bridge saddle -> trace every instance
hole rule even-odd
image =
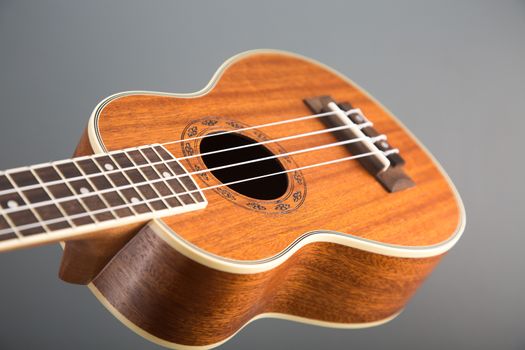
[[[414,182],[404,171],[405,160],[401,156],[397,150],[390,145],[386,138],[380,138],[380,134],[371,126],[369,121],[360,110],[354,108],[350,103],[346,102],[338,103],[329,96],[319,96],[303,100],[313,113],[317,114],[329,112],[335,112],[331,115],[325,116],[319,119],[328,127],[331,128],[347,125],[349,127],[332,133],[340,140],[346,140],[358,138],[363,139],[363,141],[345,144],[345,147],[354,155],[369,153],[374,153],[370,156],[363,157],[357,159],[366,170],[389,192],[397,192],[415,186]],[[367,126],[359,125],[366,124]]]

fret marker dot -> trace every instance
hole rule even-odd
[[[14,200],[10,200],[7,202],[7,206],[10,208],[16,208],[20,205]]]
[[[387,148],[389,147],[388,143],[384,141],[382,141],[381,144],[382,147],[386,149]]]
[[[88,188],[82,187],[81,187],[79,191],[80,191],[81,194],[86,194],[90,192]]]
[[[171,176],[171,174],[170,173],[166,171],[167,172],[163,172],[163,176],[166,177],[166,178]]]
[[[109,171],[114,170],[114,168],[112,164],[108,163],[107,162],[104,166],[105,169]]]
[[[141,201],[136,197],[132,197],[131,200],[132,203],[137,203]]]

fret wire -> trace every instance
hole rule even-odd
[[[146,215],[150,214],[152,218],[156,216],[155,214],[160,213],[171,210],[173,208],[164,208],[166,209],[157,210],[140,214],[141,215]],[[79,213],[68,216],[72,219],[76,219],[90,216],[86,213]],[[24,230],[39,226],[41,224],[37,222],[37,223],[22,225],[19,227]],[[46,220],[46,224],[52,224],[60,222],[61,218]],[[142,201],[137,203],[137,205],[144,204],[154,201],[158,200],[156,197],[151,199]],[[94,214],[101,214],[108,211],[108,208],[107,208],[97,210],[91,212]],[[127,208],[129,204],[122,204],[124,205],[115,206],[111,207],[116,210],[117,209]],[[0,235],[3,235],[9,233],[9,229],[0,230]],[[81,226],[95,225],[95,223],[91,223]],[[117,221],[119,219],[111,219]],[[22,238],[25,236],[21,236],[18,238]],[[172,195],[168,197],[173,197]]]
[[[167,179],[164,175],[161,175],[161,178],[166,185],[167,185],[171,192],[175,194],[178,201],[183,205],[187,205],[184,200],[184,196],[188,197],[191,201],[196,202],[190,194],[186,194],[186,189],[178,178],[177,174],[166,164],[164,159],[160,153],[153,149],[153,154],[164,162],[154,167],[155,171],[160,174],[160,169],[159,171],[158,166],[162,166],[163,173],[167,173],[169,175]],[[182,191],[179,195],[178,189],[173,187],[175,186],[172,183],[168,182],[168,179],[174,181]],[[147,157],[149,156],[144,152],[142,152]],[[173,158],[170,159],[173,160]]]
[[[359,109],[352,109],[345,112],[346,114],[357,113],[364,117],[366,122],[361,124],[356,125],[360,128],[367,126],[367,123],[370,123]],[[153,147],[156,145],[163,147],[164,145],[181,142],[180,140],[178,141],[168,142],[161,144],[146,145],[142,147]],[[79,161],[82,160],[89,159],[93,160],[96,155],[91,156],[87,156],[77,157],[75,159]],[[325,116],[335,114],[333,113],[322,113],[317,115],[307,116],[307,118]],[[41,167],[52,165],[51,163],[44,163],[32,166],[37,169]],[[33,185],[21,187],[22,190],[30,189],[34,188],[38,188],[38,186]],[[0,190],[0,194],[7,194],[14,191],[8,189],[6,190]],[[20,167],[22,168],[12,169],[8,172],[20,171],[28,168],[26,167]],[[130,147],[121,151],[127,151],[136,150],[138,147]],[[164,161],[143,165],[144,166],[152,165],[157,164],[163,164]],[[50,185],[62,183],[59,181],[55,181],[46,184]],[[76,177],[69,180],[78,180],[83,179],[83,177]],[[291,120],[277,122],[280,124],[283,123],[287,123],[291,121]],[[271,123],[258,126],[270,126],[276,123]],[[293,121],[300,120],[305,117],[299,117],[301,118],[292,119]],[[97,176],[97,174],[92,174],[87,176],[89,177]],[[245,129],[240,129],[230,132],[238,132]],[[179,159],[185,159],[191,157],[183,157]],[[227,151],[227,149],[219,151]],[[118,151],[114,151],[115,154]],[[214,153],[218,152],[218,151],[214,151]],[[215,136],[219,134],[214,134]],[[188,141],[189,139],[184,140]],[[108,154],[113,153],[109,152]]]
[[[23,236],[20,232],[17,225],[14,224],[14,223],[8,215],[3,215],[5,220],[7,221],[10,226],[11,230],[16,234],[17,238],[23,238]],[[8,231],[0,233],[0,235],[9,233],[10,231],[9,229],[1,230],[3,231]]]
[[[97,193],[100,193],[102,197],[104,193],[107,193],[116,192],[123,201],[124,203],[128,203],[129,202],[125,196],[125,195],[121,193],[121,191],[122,187],[117,186],[117,184],[106,174],[109,173],[115,173],[115,171],[108,172],[103,169],[102,167],[97,161],[93,160],[93,162],[97,168],[102,172],[93,175],[102,175],[113,187],[114,188],[103,190],[99,190],[95,187]],[[130,203],[129,208],[134,214],[135,215],[139,215],[140,213],[136,211],[134,207]]]
[[[185,172],[179,175],[175,174],[173,178],[180,182],[181,186],[186,189],[186,193],[192,198],[194,202],[199,202],[199,200],[195,200],[195,195],[189,195],[196,191],[188,191],[188,189],[183,182],[178,179],[181,177],[187,177],[191,179],[190,175],[193,175],[206,172],[213,170],[213,169],[206,169],[198,171],[190,172],[189,173]],[[145,181],[138,184],[149,184],[159,182],[164,180],[162,178],[157,180]],[[132,185],[116,186],[120,190],[135,187],[137,185],[133,184]],[[74,198],[80,199],[88,196],[92,194],[86,194],[82,195],[75,195]],[[183,170],[185,169],[182,166],[181,167],[174,156],[169,162],[176,162],[179,167]],[[162,161],[160,162],[155,162],[155,164],[162,164],[170,168],[167,164],[167,161]],[[97,193],[104,193],[109,192],[115,189],[108,189],[106,190],[97,191]],[[50,202],[42,202],[34,206],[39,206]],[[17,210],[16,209],[7,209],[6,212],[11,212]],[[274,157],[281,157],[287,154],[280,154]],[[356,141],[356,138],[345,142],[350,143],[350,141]],[[104,156],[110,158],[111,153]],[[66,197],[65,199],[60,201],[60,202],[69,200]],[[358,157],[362,156],[365,154],[357,155]],[[142,194],[138,193],[139,197]],[[149,147],[148,145],[144,147]],[[383,137],[382,135],[379,137]],[[136,149],[138,148],[133,148]],[[387,151],[390,152],[392,151]],[[385,152],[380,152],[383,153]]]
[[[72,220],[79,218],[88,217],[101,213],[107,212],[109,210],[115,210],[123,208],[129,208],[129,203],[117,206],[112,206],[111,208],[107,208],[96,210],[89,212],[67,215],[68,218]],[[152,206],[148,203],[158,200],[158,198],[146,199],[142,198],[143,200],[135,204],[137,205],[144,204],[150,207]],[[173,195],[167,196],[164,198],[176,198],[183,206],[201,203],[198,200],[190,204],[186,204],[178,199],[178,193]],[[156,213],[171,210],[170,205],[166,208],[161,210],[153,210],[149,213],[144,213],[143,215]],[[63,219],[62,218],[58,218],[45,221],[47,225],[59,222]],[[22,229],[28,229],[41,224],[39,223],[34,223],[21,226]],[[148,181],[147,178],[140,184],[149,184],[162,181],[162,176],[160,179],[152,181]],[[182,194],[191,194],[200,190],[198,188],[189,192],[182,182],[181,184],[186,191]],[[115,189],[109,189],[102,191],[97,191],[97,193],[108,192]],[[0,230],[0,235],[8,233],[7,230]],[[164,166],[172,173],[172,169],[167,165]],[[80,197],[76,195],[74,190],[71,190],[75,198]],[[65,197],[62,201],[70,200],[71,197]],[[129,188],[134,186],[127,186],[115,187],[120,188],[126,187]],[[179,175],[175,174],[173,178],[178,179]],[[136,189],[134,190],[142,197],[140,192]],[[117,166],[120,166],[111,158]],[[61,178],[62,174],[58,172]],[[165,162],[157,162],[161,164]],[[116,218],[112,220],[119,220]],[[98,163],[97,166],[101,167]],[[184,173],[179,176],[185,175]],[[85,196],[90,194],[86,194]]]
[[[185,173],[178,175],[174,176],[173,178],[178,180],[179,177],[187,177],[191,179],[190,175],[192,175],[210,171],[214,169],[206,169],[204,170],[191,172],[189,173]],[[156,180],[146,181],[139,183],[142,184],[149,184],[157,182],[163,181],[163,179]],[[131,188],[137,186],[134,184],[131,185],[117,186],[120,190],[127,188]],[[186,189],[187,193],[190,194],[194,193],[196,191],[189,191],[186,185],[182,182],[181,186]],[[184,170],[177,161],[174,156],[170,162],[177,162],[177,165],[183,170]],[[114,189],[105,190],[99,191],[96,193],[104,193],[115,190]],[[162,164],[167,167],[167,161],[163,161],[154,163],[158,164]],[[76,195],[75,198],[81,198],[91,195],[89,194],[85,195]],[[193,202],[199,202],[199,200],[195,200],[195,196],[191,195],[190,198],[193,198]],[[10,212],[14,211],[13,209],[9,209],[5,212]],[[41,202],[38,206],[48,203],[45,202]],[[110,158],[111,153],[107,154],[109,155],[103,156]],[[279,158],[280,157],[286,154],[278,154]],[[347,141],[355,141],[355,139]],[[363,156],[363,154],[357,156]],[[68,201],[65,198],[64,201]],[[158,151],[154,150],[156,153]],[[137,194],[140,196],[140,193]],[[144,146],[147,147],[149,146]],[[387,151],[390,152],[392,151]],[[380,152],[383,153],[385,152]]]
[[[13,188],[13,192],[17,192],[19,188],[21,190],[28,186],[33,186],[37,184],[39,182],[35,180],[37,179],[30,178],[34,176],[29,172],[27,168],[25,169],[12,171],[8,174],[11,181],[15,187]]]
[[[103,213],[109,210],[109,208],[106,208],[82,213],[70,215],[66,213],[66,218],[73,220],[78,218],[89,217],[96,214]],[[79,196],[75,194],[74,190],[71,190],[73,196],[66,197],[56,201],[59,203],[68,201],[72,199],[70,198],[79,199],[83,197],[91,195],[89,194]],[[144,200],[130,205],[139,205],[144,204],[150,207],[149,203],[158,200],[158,198],[154,198],[150,199],[144,199]],[[40,225],[40,223],[34,223],[20,226],[23,229],[28,229]],[[123,208],[129,208],[130,204],[126,204],[116,206],[112,206],[110,210],[115,210]],[[47,225],[60,222],[64,218],[58,218],[45,221]],[[157,179],[159,180],[141,182],[141,184],[149,184],[162,181],[164,179]],[[98,191],[96,193],[105,193],[114,191],[114,188]],[[34,207],[39,207],[54,202],[52,201],[45,202],[42,202]],[[190,194],[199,191],[199,189],[188,191],[185,186],[187,192],[183,192],[182,194]],[[18,231],[18,226],[14,225],[10,219],[6,216],[14,230]],[[127,186],[115,187],[119,189],[133,187],[130,185],[125,185]],[[178,198],[178,194],[170,196],[166,196],[166,198]],[[197,204],[198,202],[187,204],[182,203],[184,202],[178,201],[185,205]],[[0,230],[0,234],[6,234],[5,230]],[[153,210],[150,212],[158,212],[163,210]],[[21,239],[22,236],[15,232]],[[172,178],[178,178],[177,174]],[[164,210],[168,210],[171,208],[163,209]],[[15,211],[13,209],[9,212]],[[139,192],[136,189],[135,192]],[[169,167],[166,165],[170,171]]]
[[[146,200],[143,195],[138,189],[136,186],[136,185],[115,160],[112,156],[111,154],[107,154],[109,157],[121,171],[122,175],[130,182],[131,186],[142,200]],[[149,210],[153,212],[156,211],[149,203],[146,203],[146,205],[149,209]],[[130,204],[133,205],[133,203]],[[147,183],[147,178],[146,181]]]
[[[54,166],[54,163],[58,163],[58,164],[74,160],[74,161],[78,161],[86,159],[93,159],[96,157],[78,157],[73,159],[41,164],[29,167],[25,167],[14,169],[9,170],[4,174],[6,175],[10,172],[14,172],[19,171],[23,169],[27,169],[32,168],[33,171],[40,168],[45,167],[51,167],[55,170],[62,180],[59,180],[47,182],[42,182],[38,184],[29,186],[20,187],[21,190],[27,190],[40,188],[42,184],[43,185],[50,186],[60,184],[64,184],[64,178],[61,173],[59,169]],[[102,174],[96,173],[85,176],[79,176],[67,179],[68,181],[82,180],[88,178],[93,178]],[[166,160],[160,160],[162,161],[148,163],[148,164],[138,166],[135,168],[140,168],[148,166],[157,165],[164,165],[168,167],[168,170],[172,171],[167,165]],[[103,176],[114,185],[115,185],[113,181],[106,175],[108,174],[119,173],[120,170],[105,171],[105,170],[101,168]],[[0,191],[0,195],[8,194],[17,191],[11,190],[3,190],[5,191]],[[139,148],[129,148],[128,151],[135,150],[139,150]],[[132,186],[121,186],[121,188],[129,188]],[[78,198],[86,197],[88,195],[82,195]],[[100,170],[100,166],[95,162],[94,162],[97,166]],[[151,147],[153,146],[144,146],[141,148]],[[171,161],[176,160],[175,156],[170,162]],[[108,155],[111,153],[107,153],[104,155]],[[176,173],[174,177],[178,177]],[[49,203],[49,201],[41,203]],[[156,150],[152,149],[156,152],[157,154]],[[75,194],[75,191],[72,192]],[[104,192],[108,192],[107,190]]]
[[[152,188],[159,197],[162,202],[166,207],[167,208],[171,208],[171,206],[166,200],[162,194],[154,187],[156,186],[147,185],[150,186]],[[149,180],[148,178],[142,169],[137,170],[141,173],[145,180]],[[126,154],[124,152],[124,154],[132,163],[133,164],[137,165],[133,159]],[[145,161],[148,161],[148,157],[147,159],[139,148],[139,152],[145,157],[143,158],[147,160]],[[161,179],[163,178],[161,177],[160,177]]]
[[[102,173],[103,173],[106,179],[117,189],[117,193],[119,197],[127,207],[124,207],[132,211],[133,215],[137,216],[142,214],[144,214],[140,212],[134,207],[137,206],[132,202],[132,198],[128,198],[123,192],[122,189],[132,189],[131,185],[119,186],[117,184],[111,177],[106,175],[106,173],[112,173],[118,172],[126,179],[127,179],[122,173],[120,169],[113,171],[107,171],[101,167],[103,166],[97,162],[95,162],[98,167],[102,169]],[[147,211],[151,211],[146,204]],[[140,195],[136,190],[132,190],[139,195]],[[141,204],[136,205],[140,207]],[[128,181],[130,180],[125,180]]]
[[[8,229],[0,230],[0,232],[3,231],[8,231],[4,233],[0,233],[1,234],[6,234],[10,232],[11,229],[20,240],[23,237],[19,230],[17,225],[15,225],[15,224],[7,214],[4,209],[0,205],[0,213],[2,213],[4,218],[9,225],[10,227],[10,229]],[[11,182],[7,177],[7,174],[5,174],[7,179]]]
[[[150,167],[159,175],[159,179],[163,180],[162,182],[175,197],[174,197],[182,206],[186,205],[182,200],[179,195],[170,185],[167,181],[166,177],[162,174],[160,172],[155,165]],[[138,150],[141,155],[148,161],[148,159],[142,150],[139,148]],[[164,165],[169,173],[170,177],[170,179],[172,175],[171,170],[168,166]],[[159,156],[159,159],[163,160],[163,159],[159,153],[155,150],[155,147],[153,147],[154,152]]]
[[[202,189],[198,188],[187,193],[201,192],[214,189],[220,187],[248,181],[258,180],[257,179],[300,170],[312,169],[312,168],[334,164],[345,161],[371,156],[379,153],[387,156],[399,152],[398,148],[394,148],[385,152],[381,151],[379,152],[375,151],[347,157],[339,158],[324,162],[312,164],[292,169],[288,169],[274,173],[254,177],[216,185],[206,187]],[[24,225],[18,227],[13,225],[12,229],[16,232],[19,229],[27,229],[41,224],[39,223]],[[85,216],[90,216],[86,213],[80,213],[69,217],[73,218]],[[0,230],[0,235],[11,233],[9,229]],[[113,209],[128,207],[127,204],[118,206],[114,206]],[[55,222],[61,219],[54,219],[52,220],[48,220],[47,223]],[[94,213],[102,212],[108,208],[98,210],[92,212]],[[143,202],[144,203],[158,199],[154,198]],[[169,211],[169,208],[158,211],[159,212]],[[5,217],[11,222],[7,216]],[[21,239],[21,236],[17,234]]]
[[[387,155],[398,153],[399,149],[394,149],[384,152],[370,152],[357,155],[334,159],[332,160],[291,169],[284,170],[279,172],[273,173],[245,179],[235,181],[224,184],[220,184],[206,187],[201,189],[199,188],[188,192],[202,192],[206,190],[210,190],[224,186],[250,181],[283,173],[287,173],[295,171],[309,169],[317,167],[324,166],[341,162],[371,156],[380,153]],[[81,213],[70,216],[72,218],[86,216],[86,213]],[[36,225],[34,224],[29,224],[19,227],[23,229],[27,229]],[[0,230],[0,235],[11,233],[9,229]],[[127,207],[127,204],[118,206],[114,206],[113,209],[123,208]],[[60,219],[47,220],[47,224],[55,222]],[[98,210],[92,212],[94,213],[102,212],[106,209]],[[158,211],[159,212],[169,211],[170,208]],[[151,199],[143,202],[144,203],[158,199]],[[36,223],[38,226],[40,223]]]
[[[93,192],[89,191],[85,194],[85,198],[80,201],[86,209],[91,212],[98,209],[107,209],[107,207],[104,203],[99,194],[97,193],[95,188],[93,188]],[[117,218],[109,211],[102,214],[109,215],[110,219],[106,219],[101,213],[100,215],[96,214],[92,215],[95,221],[101,222]],[[73,161],[69,160],[68,164],[73,166],[78,173],[82,175],[82,173],[77,165],[73,158]],[[91,186],[89,180],[82,176],[82,180],[87,186]],[[82,194],[81,187],[76,191]],[[70,180],[69,183],[73,187],[73,181]],[[102,208],[99,207],[102,206]]]
[[[32,167],[28,167],[33,174],[37,180],[41,184],[41,188],[46,192],[51,199],[51,201],[56,200],[55,196],[51,193],[40,177],[34,170]],[[64,218],[72,228],[76,226],[69,218],[68,220],[67,214],[61,206],[57,203],[51,203],[59,210],[63,216],[63,220]]]
[[[339,145],[347,144],[361,141],[361,138],[357,138],[348,140],[336,142],[328,144],[310,148],[311,149],[300,150],[292,152],[275,155],[271,156],[271,158],[277,158],[293,154],[306,152],[312,150],[322,149]],[[195,171],[187,174],[188,176],[207,172],[218,169],[214,168],[212,169],[204,169],[199,171]],[[242,164],[253,163],[261,160],[259,159],[233,164],[228,165],[229,167],[238,165]],[[167,161],[162,161],[158,162],[154,162],[149,164],[160,164],[167,165]],[[154,153],[159,153],[153,148],[157,145],[155,145],[141,147],[146,148],[151,147]],[[385,138],[384,134],[380,136],[368,139],[375,140],[381,138]],[[117,152],[111,152],[113,153],[108,153],[104,156],[112,159],[111,154],[115,153]],[[190,196],[193,200],[198,202],[198,200],[195,200],[195,195]],[[178,162],[174,156],[171,161]],[[183,187],[187,189],[183,181],[179,181],[182,183]],[[140,148],[132,148],[131,150],[135,150]],[[0,194],[5,194],[6,191],[2,192]],[[223,168],[227,166],[222,166],[218,168]],[[84,179],[83,177],[79,177],[79,179]],[[181,174],[181,178],[185,176]],[[67,162],[68,160],[61,162]],[[147,164],[143,166],[149,166]],[[112,173],[116,173],[113,170]],[[180,176],[176,176],[177,179]],[[116,165],[120,168],[120,166]],[[82,198],[82,196],[79,197]]]
[[[11,228],[18,238],[22,238],[23,236],[22,232],[21,231],[16,224],[1,206],[0,207],[0,211],[5,215],[3,215],[5,219],[11,227]],[[6,178],[10,183],[13,187],[13,189],[16,189],[16,184],[9,175],[10,174],[5,173]]]
[[[167,180],[158,170],[155,166],[151,166],[155,172],[159,175],[159,182],[161,182],[165,184],[169,191],[175,195],[175,199],[183,206],[187,205],[186,204],[180,197],[181,197],[179,193],[173,189],[167,181]],[[170,168],[166,165],[164,165],[168,170],[170,173],[170,179],[174,178],[177,182],[177,175],[172,173]],[[146,154],[141,150],[145,147],[142,147],[138,149],[140,153],[148,162],[149,160]],[[155,149],[155,147],[151,147],[154,153],[158,156],[162,163],[163,159],[162,158]],[[172,177],[172,175],[176,176]],[[175,159],[175,157],[172,158]],[[159,162],[154,162],[157,163]]]
[[[99,195],[97,192],[97,188],[91,180],[92,179],[87,178],[87,175],[82,168],[78,165],[74,159],[73,160],[72,162],[81,173],[85,176],[86,180],[90,185],[93,189],[94,191],[88,193],[91,194],[96,195],[103,202],[106,207],[110,209],[110,211],[115,218],[119,218],[119,217],[115,212],[114,210],[111,210],[111,207],[104,197],[103,195]],[[94,162],[95,164],[96,166],[96,162]]]
[[[79,213],[77,214],[69,215],[69,218],[76,219],[90,216],[90,213]],[[168,208],[160,210],[156,210],[149,212],[140,214],[143,215],[152,214],[152,217],[155,217],[155,213],[163,212],[168,211],[173,208]],[[153,198],[151,199],[147,199],[143,201],[137,203],[132,205],[137,205],[146,204],[158,200],[158,198]],[[40,223],[35,223],[19,226],[23,229],[28,229],[40,225]],[[103,208],[105,209],[100,209],[92,211],[91,210],[91,214],[100,214],[106,212],[109,208]],[[63,218],[61,218],[46,220],[46,224],[51,224],[59,222]],[[124,204],[117,206],[112,206],[112,209],[115,210],[123,208],[127,208],[130,204]],[[0,235],[6,234],[8,230],[6,229],[4,230],[0,230]],[[170,196],[166,196],[166,198],[173,198],[177,195],[172,195]],[[199,188],[190,192],[194,192],[201,191]],[[189,205],[195,205],[201,202],[195,202],[197,203],[186,204]],[[112,219],[116,221],[119,219]],[[85,224],[88,225],[95,223]]]
[[[153,151],[157,154],[162,161],[162,164],[166,166],[166,167],[174,176],[175,181],[182,185],[186,193],[183,194],[189,194],[189,195],[193,200],[196,203],[200,202],[195,198],[194,194],[190,192],[188,193],[188,189],[184,183],[180,178],[188,174],[188,173],[181,174],[180,176],[176,174],[174,170],[170,168],[168,164],[167,163],[168,161],[163,158],[155,149],[155,147],[152,147]],[[169,161],[173,161],[177,162],[175,157],[174,156],[172,160]],[[181,199],[181,202],[184,206],[185,204]],[[182,166],[180,167],[184,170]]]
[[[29,209],[35,216],[39,221],[39,223],[43,223],[40,226],[46,231],[42,233],[48,233],[50,232],[46,225],[43,224],[44,220],[41,216],[35,209],[31,202],[28,198],[13,180],[11,176],[7,173],[7,177],[9,177],[11,181],[14,185],[18,195],[28,204],[27,206]],[[33,176],[35,176],[34,175],[31,170],[29,170]],[[35,178],[38,182],[38,178],[35,177]]]
[[[4,191],[8,191],[12,189],[12,185],[10,181],[7,177],[5,173],[6,172],[0,171],[0,193]]]
[[[11,228],[10,224],[9,223],[4,217],[4,216],[0,211],[0,228],[3,230],[8,231],[4,234],[0,234],[0,245],[2,241],[17,239],[19,238]]]
[[[161,164],[165,166],[170,172],[175,175],[170,178],[176,180],[180,183],[181,187],[185,188],[187,192],[181,193],[182,194],[187,194],[194,198],[194,197],[190,195],[196,191],[189,191],[185,185],[178,178],[192,173],[186,173],[178,175],[174,173],[172,169],[168,166],[165,160],[159,162],[151,163],[157,165]],[[135,187],[131,183],[130,185],[118,186],[113,182],[111,178],[106,177],[114,187],[109,189],[101,190],[96,191],[97,194],[101,194],[111,192],[117,189],[120,191],[124,189],[129,189]],[[76,199],[79,200],[85,197],[92,195],[92,193],[77,195],[74,190],[70,190],[73,195],[59,199],[55,202],[60,203],[66,202],[72,199]],[[163,177],[162,179],[152,180],[147,180],[138,184],[150,184],[162,181],[164,181]],[[46,205],[55,203],[54,201],[44,201],[33,206],[38,207]],[[21,208],[15,208],[13,209],[8,209],[4,212],[8,213],[13,212]],[[61,178],[64,178],[57,169],[56,171]],[[177,161],[174,156],[171,161]],[[60,184],[64,184],[64,180],[58,183]],[[139,148],[134,148],[129,150],[135,150]],[[53,167],[53,162],[49,164]],[[111,173],[116,173],[115,171],[111,171]],[[101,174],[105,175],[106,171]],[[83,177],[79,177],[79,179],[83,179]],[[140,202],[135,205],[140,205]],[[198,201],[194,200],[194,202],[200,202]],[[50,185],[47,182],[46,185]],[[137,194],[140,196],[140,193]],[[65,184],[67,185],[67,181]],[[71,186],[67,187],[70,188]]]
[[[69,183],[60,170],[56,167],[55,163],[51,163],[52,167],[56,170],[60,177],[64,180],[63,182],[69,189],[73,195],[74,196],[64,197],[68,199],[63,201],[65,202],[72,199],[70,198],[72,198],[76,199],[84,209],[85,211],[88,215],[86,215],[92,219],[95,223],[99,222],[97,218],[93,215],[92,214],[81,198],[77,195],[76,191]],[[84,196],[87,197],[88,193]]]
[[[67,162],[72,160],[77,161],[85,159],[93,159],[101,155],[97,155],[90,158],[88,157],[82,157],[74,158],[66,160],[54,162],[41,164],[32,166],[32,168],[36,169],[47,166],[53,167],[53,163],[58,163]],[[80,180],[87,178],[92,178],[101,174],[90,174],[86,176],[80,176],[69,178],[67,179],[71,181]],[[40,188],[40,184],[31,185],[20,187],[21,190],[28,190],[33,189]],[[30,167],[20,167],[22,168],[11,169],[6,171],[5,174],[15,172],[22,170],[26,170]],[[57,184],[61,184],[64,182],[61,180],[54,180],[56,181],[45,182],[44,184],[48,186]],[[163,164],[163,160],[158,162],[150,163],[143,165],[137,166],[137,168],[153,165]],[[17,192],[13,189],[9,189],[0,191],[0,195],[7,194],[13,192]],[[113,170],[109,171],[103,170],[105,174],[119,173],[119,170]],[[136,150],[139,148],[131,148],[127,150]],[[103,155],[108,155],[112,153],[106,153]],[[149,145],[144,147],[150,147]],[[56,170],[58,172],[60,171]]]

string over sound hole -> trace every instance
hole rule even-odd
[[[274,155],[267,148],[261,145],[254,145],[258,142],[241,134],[221,134],[215,136],[203,138],[200,144],[200,154],[247,145],[253,145],[249,147],[212,154],[204,155],[201,157],[204,163],[209,169],[267,157]],[[259,179],[230,185],[227,186],[237,192],[248,197],[261,200],[272,200],[280,197],[285,194],[288,186],[288,179],[286,174],[279,174]],[[229,167],[222,169],[211,171],[216,178],[224,184],[268,174],[273,174],[285,170],[278,159],[268,159],[252,163]]]

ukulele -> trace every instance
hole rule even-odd
[[[87,285],[98,299],[119,320],[141,336],[166,347],[190,349],[218,347],[248,323],[262,317],[276,317],[328,327],[355,328],[378,325],[395,318],[442,257],[457,242],[465,226],[465,214],[461,199],[443,169],[417,139],[382,105],[346,77],[311,59],[279,51],[257,50],[240,54],[226,61],[203,90],[188,95],[137,91],[120,93],[106,98],[96,107],[81,138],[73,158],[0,172],[0,252],[60,241],[64,249],[59,275],[66,282]]]

